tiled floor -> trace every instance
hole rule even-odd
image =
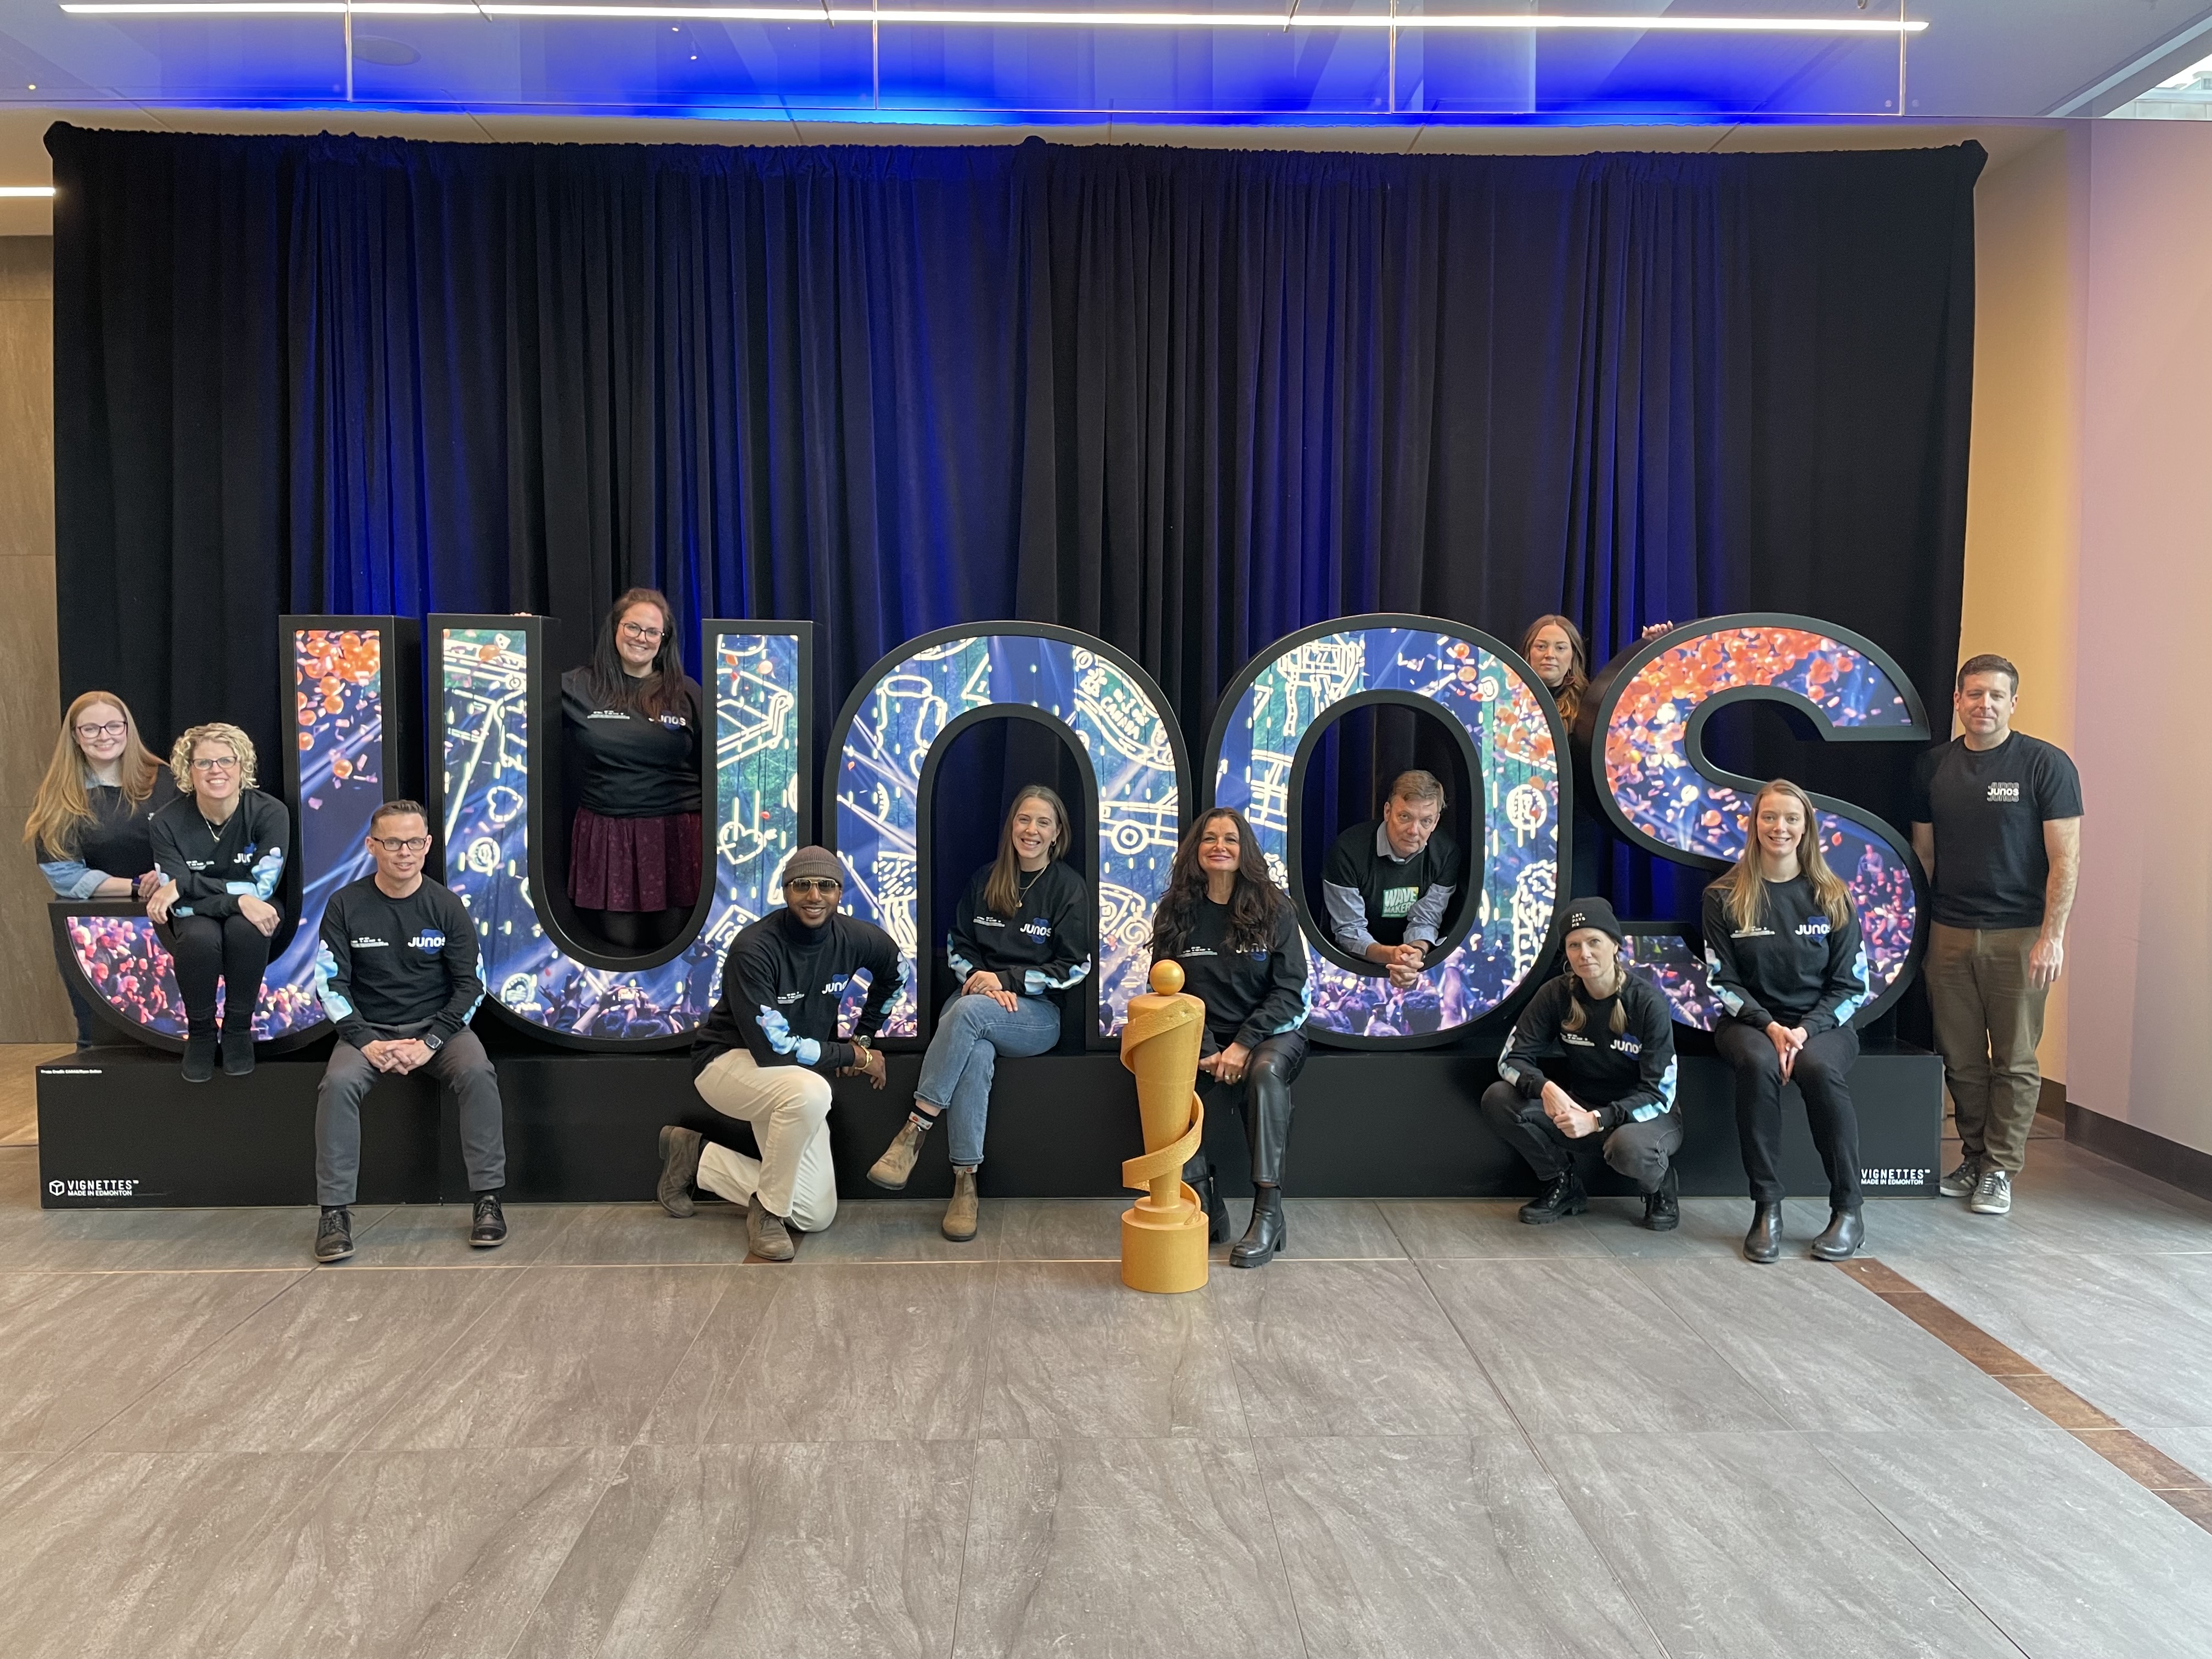
[[[718,1206],[680,1223],[645,1205],[515,1208],[505,1250],[471,1253],[459,1209],[359,1211],[356,1260],[311,1270],[307,1212],[40,1212],[33,1148],[0,1148],[0,1653],[9,1656],[2186,1656],[2212,1650],[2212,1536],[1841,1271],[1794,1257],[1762,1270],[1735,1257],[1746,1206],[1696,1200],[1673,1236],[1643,1233],[1620,1201],[1544,1231],[1519,1226],[1508,1203],[1293,1202],[1290,1257],[1174,1299],[1126,1292],[1112,1267],[1118,1200],[988,1204],[975,1244],[946,1244],[930,1205],[855,1201],[787,1268],[744,1263],[738,1218]],[[2212,1206],[2043,1138],[2008,1219],[1972,1218],[1955,1202],[1876,1201],[1869,1251],[2192,1471],[2212,1475]],[[1825,1217],[1792,1203],[1797,1252]]]

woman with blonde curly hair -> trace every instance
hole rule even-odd
[[[74,699],[66,713],[48,766],[22,831],[56,899],[64,901],[147,899],[159,884],[149,839],[151,817],[178,797],[167,769],[143,744],[134,718],[119,696],[103,690],[89,690]],[[62,975],[76,1016],[78,1046],[93,1042],[92,1012],[64,963]]]
[[[220,1046],[225,1073],[243,1076],[253,1069],[252,1018],[275,933],[283,918],[278,893],[287,856],[290,818],[282,801],[256,788],[256,755],[250,738],[235,726],[217,722],[191,726],[176,740],[169,764],[182,797],[155,815],[152,826],[155,864],[164,880],[146,906],[172,953],[189,1024],[182,1075],[194,1083],[211,1079],[217,1050],[216,1004],[218,980],[225,989]]]

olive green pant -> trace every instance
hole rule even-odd
[[[2028,959],[2039,929],[1972,930],[1936,924],[1923,969],[1963,1152],[2014,1174],[2021,1170],[2042,1087],[2036,1049],[2042,1033],[2047,990],[2033,987]]]

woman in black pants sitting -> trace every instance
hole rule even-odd
[[[1829,1180],[1832,1216],[1811,1248],[1814,1257],[1838,1261],[1853,1255],[1863,1241],[1857,1124],[1846,1080],[1859,1048],[1850,1020],[1865,1002],[1868,979],[1861,931],[1846,886],[1823,861],[1813,803],[1796,784],[1779,779],[1762,787],[1753,805],[1750,842],[1734,868],[1707,889],[1702,907],[1706,960],[1726,1015],[1715,1030],[1716,1048],[1735,1071],[1740,1145],[1756,1212],[1742,1250],[1750,1261],[1772,1262],[1781,1251],[1784,1186],[1780,1174],[1781,1103],[1784,1084],[1795,1081],[1803,1097],[1813,1138]]]
[[[275,932],[283,919],[277,896],[288,854],[289,816],[282,801],[257,789],[255,748],[244,732],[232,724],[211,723],[191,727],[178,738],[172,753],[171,768],[182,796],[156,813],[152,822],[153,857],[164,881],[146,908],[173,956],[189,1024],[182,1073],[188,1082],[210,1079],[217,1050],[216,1008],[219,979],[225,990],[220,1051],[225,1073],[242,1076],[253,1070],[252,1018]]]
[[[1201,816],[1174,855],[1168,889],[1155,913],[1152,943],[1155,960],[1176,959],[1184,969],[1186,992],[1202,1000],[1206,1012],[1196,1087],[1210,1116],[1220,1104],[1238,1109],[1245,1119],[1255,1195],[1249,1230],[1230,1253],[1232,1267],[1258,1267],[1270,1261],[1285,1243],[1279,1181],[1294,1104],[1290,1091],[1306,1058],[1310,964],[1291,899],[1273,884],[1248,823],[1238,811],[1218,808]],[[1212,1240],[1226,1237],[1226,1216],[1203,1147],[1184,1174],[1205,1200]]]

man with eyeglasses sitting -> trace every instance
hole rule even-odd
[[[424,807],[410,799],[382,804],[372,818],[366,842],[375,872],[332,895],[325,914],[316,963],[317,991],[338,1036],[319,1090],[315,1127],[319,1222],[313,1253],[319,1262],[340,1261],[354,1253],[349,1207],[356,1197],[360,1159],[360,1107],[378,1078],[425,1069],[456,1095],[465,1167],[475,1201],[468,1242],[477,1248],[498,1247],[508,1235],[498,1195],[506,1178],[502,1116],[495,1070],[467,1024],[483,996],[476,925],[453,891],[422,873],[431,841]]]
[[[718,1113],[750,1123],[761,1155],[756,1159],[706,1140],[699,1133],[672,1123],[659,1133],[663,1167],[656,1196],[672,1216],[692,1215],[694,1183],[745,1208],[749,1250],[765,1261],[788,1261],[796,1253],[789,1231],[821,1232],[836,1214],[836,1194],[827,1120],[832,1103],[830,1074],[865,1074],[879,1091],[885,1084],[884,1057],[871,1045],[902,987],[902,966],[896,945],[882,928],[838,911],[843,871],[836,855],[817,845],[791,854],[781,877],[786,904],[740,931],[725,956],[719,1000],[700,1030],[692,1051],[696,1089]],[[868,992],[847,1040],[837,1036],[840,1003],[854,975],[869,975]]]

